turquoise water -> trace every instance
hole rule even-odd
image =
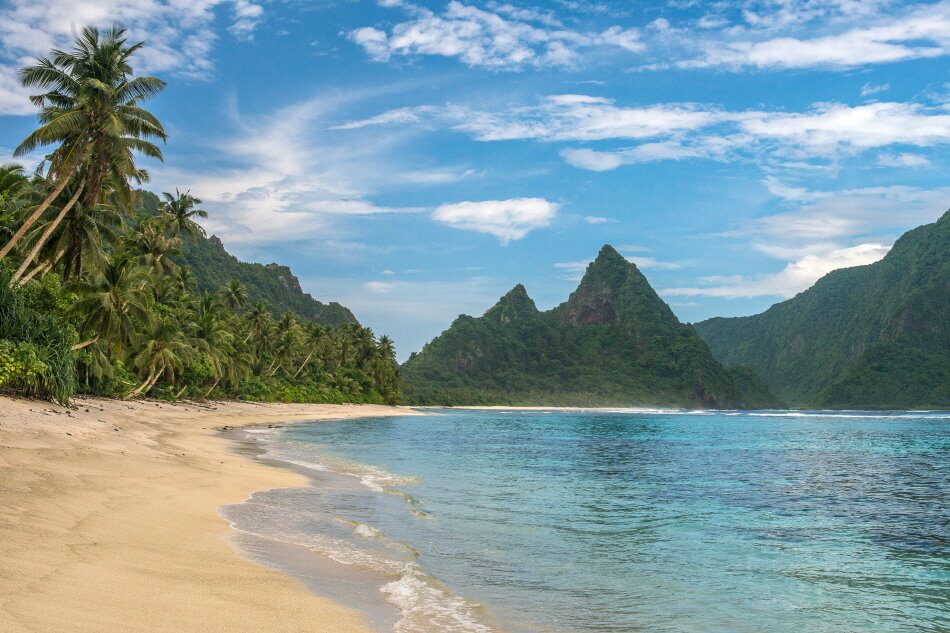
[[[380,579],[374,590],[397,611],[396,632],[535,633],[665,632],[694,633],[950,632],[950,413],[815,413],[451,410],[435,416],[377,418],[302,424],[259,435],[270,457],[311,469],[314,487],[262,492],[227,515],[239,529],[295,543],[339,562],[372,570]]]

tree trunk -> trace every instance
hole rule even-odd
[[[210,389],[203,395],[202,399],[207,399],[210,394],[212,393],[219,383],[220,381],[220,377],[216,378]]]
[[[23,236],[36,222],[59,195],[71,179],[65,175],[61,177],[61,181],[54,190],[25,222],[4,247],[0,251],[0,262],[4,259]]]
[[[37,274],[41,272],[45,272],[47,270],[51,270],[54,265],[63,257],[66,251],[64,249],[59,251],[53,259],[35,267],[33,270],[22,278],[19,283],[22,285],[26,283]]]
[[[18,281],[38,253],[65,216],[74,205],[82,192],[84,182],[79,185],[76,192],[54,220],[47,228],[30,253],[24,260],[10,281],[11,286],[18,285]]]
[[[101,336],[97,335],[95,337],[84,342],[71,346],[70,349],[72,351],[80,350],[98,341]]]
[[[157,380],[157,373],[153,373],[138,387],[124,396],[124,399],[129,399],[134,397],[140,394],[155,376]]]
[[[294,373],[293,378],[296,378],[308,363],[314,354],[312,350],[311,352],[303,362],[296,372]]]

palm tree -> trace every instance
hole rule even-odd
[[[225,305],[232,310],[238,310],[246,305],[248,298],[248,294],[245,286],[236,280],[231,280],[227,285],[222,288],[220,292]]]
[[[174,384],[176,372],[181,371],[185,360],[192,350],[182,337],[180,325],[172,319],[164,316],[154,320],[144,332],[137,334],[134,341],[137,351],[132,357],[133,366],[138,370],[139,378],[145,377],[141,384],[125,396],[130,398],[149,391],[162,376]]]
[[[52,190],[46,198],[0,251],[1,261],[72,181],[81,190],[83,203],[94,209],[101,200],[105,180],[111,176],[120,186],[116,193],[126,202],[131,200],[130,180],[141,182],[148,176],[134,165],[134,151],[161,160],[161,150],[147,139],[166,139],[166,134],[159,120],[137,103],[156,95],[166,86],[165,82],[153,77],[134,77],[129,60],[145,43],[128,45],[124,30],[116,26],[102,34],[96,27],[84,27],[72,51],[53,50],[50,58],[38,58],[35,64],[20,70],[20,81],[24,86],[41,88],[47,92],[30,97],[33,103],[42,108],[39,115],[40,127],[25,138],[13,153],[19,157],[40,146],[58,145],[52,152],[46,177]],[[58,217],[63,217],[68,211],[68,206]]]
[[[129,247],[131,252],[139,256],[142,263],[147,269],[158,275],[174,272],[178,266],[171,260],[171,256],[178,255],[181,239],[174,237],[167,237],[156,222],[147,220],[140,223],[137,231],[129,237]]]
[[[321,324],[314,322],[308,322],[303,329],[303,345],[310,349],[308,354],[293,375],[295,379],[310,361],[316,352],[320,350],[325,338],[325,331]]]
[[[22,212],[28,203],[31,194],[34,190],[27,175],[25,174],[23,166],[14,163],[10,163],[0,166],[0,232],[13,236],[15,223],[19,220]]]
[[[148,323],[150,315],[147,306],[148,297],[144,291],[145,273],[127,253],[120,253],[107,262],[105,266],[94,275],[73,285],[80,298],[72,308],[72,314],[80,319],[79,329],[82,336],[91,337],[86,344],[102,339],[111,343],[117,349],[131,340],[136,329],[136,322]]]
[[[163,192],[164,202],[159,206],[159,210],[162,214],[163,220],[172,237],[189,236],[196,243],[199,237],[205,236],[205,230],[194,221],[195,217],[204,219],[208,217],[207,211],[194,208],[196,204],[201,204],[201,200],[191,196],[189,192],[181,193],[176,189],[174,196],[167,192]]]
[[[245,315],[245,319],[247,326],[247,335],[244,340],[245,344],[252,338],[259,339],[264,337],[270,328],[272,323],[271,315],[265,303],[259,301],[250,306],[249,310]]]
[[[0,205],[19,196],[27,187],[29,183],[29,179],[24,170],[22,165],[14,163],[0,165]]]
[[[124,220],[122,212],[114,204],[104,203],[98,205],[96,209],[89,209],[83,202],[74,205],[62,224],[55,226],[41,253],[38,266],[28,274],[18,279],[21,284],[42,270],[51,269],[62,260],[61,271],[64,279],[76,281],[87,267],[101,268],[108,256],[108,248],[118,241],[118,231]],[[44,228],[44,225],[37,223],[36,228]]]

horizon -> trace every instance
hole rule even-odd
[[[565,300],[602,243],[609,243],[637,266],[682,321],[754,314],[805,289],[829,270],[879,261],[902,232],[938,219],[949,205],[950,189],[943,180],[950,137],[950,93],[945,56],[950,52],[950,2],[724,2],[707,9],[690,2],[376,2],[305,4],[204,0],[183,8],[158,0],[75,1],[65,16],[52,0],[11,0],[0,40],[0,153],[3,163],[35,125],[35,111],[13,73],[31,58],[68,45],[79,27],[117,22],[146,43],[134,69],[166,79],[170,86],[149,105],[169,130],[165,164],[142,160],[153,176],[148,191],[191,190],[211,216],[202,224],[241,260],[288,265],[315,299],[343,304],[376,333],[392,335],[401,361],[441,332],[460,314],[480,315],[518,283],[543,311]],[[32,171],[43,153],[16,160]]]

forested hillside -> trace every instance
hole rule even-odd
[[[605,245],[568,301],[549,311],[540,313],[521,284],[515,287],[481,317],[459,316],[451,327],[410,358],[402,367],[407,401],[417,404],[593,405],[627,405],[701,407],[771,407],[780,404],[751,372],[743,370],[726,371],[714,358],[691,326],[680,323],[666,304],[656,294],[638,269],[610,247]]]
[[[241,261],[227,252],[219,239],[214,236],[197,235],[196,239],[184,241],[180,246],[180,254],[173,256],[173,260],[180,265],[188,266],[194,275],[196,288],[205,292],[213,292],[235,279],[246,287],[250,302],[265,301],[273,315],[277,316],[288,311],[293,312],[305,319],[327,325],[356,324],[357,320],[347,308],[335,302],[323,303],[302,291],[298,280],[288,267],[273,263],[266,265]],[[161,202],[159,197],[149,191],[140,191],[142,211],[148,215],[157,215]]]
[[[916,228],[902,236],[885,258],[873,264],[833,271],[795,297],[775,305],[759,315],[736,318],[715,318],[696,324],[696,328],[709,345],[714,355],[725,365],[742,364],[753,368],[777,395],[796,405],[841,408],[950,408],[950,210],[935,223]]]

